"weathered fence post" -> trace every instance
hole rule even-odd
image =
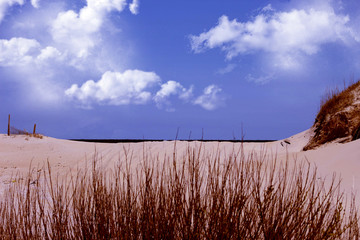
[[[10,136],[10,115],[9,113],[8,120],[8,136]]]
[[[36,124],[34,124],[33,135],[35,135],[36,131]]]

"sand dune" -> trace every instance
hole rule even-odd
[[[167,157],[173,157],[174,147],[178,156],[184,155],[189,146],[203,149],[201,154],[215,154],[220,152],[223,158],[235,151],[243,150],[245,155],[253,154],[262,155],[266,154],[267,158],[271,159],[275,157],[279,160],[289,159],[290,163],[296,160],[306,160],[317,166],[320,176],[330,178],[335,173],[342,178],[342,187],[347,193],[360,191],[360,140],[343,144],[337,143],[329,143],[317,149],[308,151],[301,151],[312,135],[311,129],[283,140],[265,143],[247,143],[213,142],[199,143],[201,142],[172,141],[137,143],[118,143],[114,144],[77,142],[46,137],[42,139],[19,135],[14,136],[0,135],[0,183],[4,189],[11,184],[21,180],[21,176],[25,176],[30,170],[38,171],[49,161],[53,174],[63,178],[68,178],[70,174],[91,165],[94,155],[98,156],[102,161],[103,167],[110,169],[120,162],[125,160],[125,155],[131,156],[133,166],[140,164],[145,154],[149,157],[157,157],[161,160]]]

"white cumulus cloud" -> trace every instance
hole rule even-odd
[[[137,15],[139,11],[139,0],[133,0],[133,1],[129,6],[129,10],[130,10],[132,14]]]
[[[77,84],[73,84],[70,88],[65,91],[65,95],[81,102],[84,106],[91,107],[92,103],[114,105],[143,104],[151,99],[151,93],[148,88],[160,83],[160,77],[153,72],[146,72],[138,70],[127,70],[123,73],[106,71],[102,76],[100,80],[96,82],[92,80],[86,81],[80,88]]]
[[[39,8],[39,4],[40,0],[31,0],[31,3],[34,8]]]
[[[99,31],[107,14],[112,11],[122,11],[126,4],[126,0],[87,0],[87,5],[84,7],[77,13],[71,10],[64,12],[60,12],[57,17],[53,22],[51,28],[51,33],[53,38],[57,43],[65,46],[67,50],[79,58],[88,57],[90,49],[94,47],[98,40],[96,35]]]
[[[349,20],[349,16],[336,14],[332,8],[318,10],[311,8],[308,10],[300,10],[294,9],[287,12],[278,12],[274,11],[262,12],[251,21],[245,22],[240,22],[235,19],[231,20],[226,16],[220,17],[217,25],[208,31],[204,32],[197,36],[190,36],[192,49],[196,54],[205,50],[220,47],[226,54],[226,58],[230,59],[241,54],[248,54],[260,51],[271,54],[279,63],[279,67],[288,68],[297,66],[297,55],[311,55],[317,53],[323,44],[335,42],[347,43],[351,41],[359,41],[360,38],[354,34],[353,30],[348,26]],[[267,6],[266,9],[269,10],[271,6]]]
[[[159,76],[153,72],[147,72],[139,70],[127,70],[123,72],[114,72],[108,71],[103,74],[100,80],[96,81],[92,80],[87,81],[81,85],[74,84],[64,92],[66,97],[78,103],[80,107],[90,109],[96,105],[107,105],[114,106],[134,104],[143,104],[151,102],[155,103],[159,109],[164,109],[169,112],[176,111],[172,105],[173,99],[171,97],[196,105],[198,105],[207,110],[213,110],[224,105],[225,99],[222,94],[222,89],[215,85],[211,85],[205,88],[201,96],[193,97],[193,86],[187,88],[183,87],[181,83],[172,80],[162,84]],[[160,90],[155,89],[160,87]]]
[[[207,87],[204,90],[202,95],[195,99],[194,103],[195,105],[199,105],[205,109],[208,110],[214,110],[224,104],[224,98],[221,94],[222,90],[221,88],[215,85],[211,85]]]
[[[33,39],[19,38],[11,38],[10,40],[4,39],[0,39],[0,66],[8,66],[21,65],[25,65],[33,61],[34,57],[40,49],[40,45],[37,41]]]
[[[188,89],[184,88],[179,82],[173,81],[169,81],[161,85],[161,89],[155,94],[154,99],[158,108],[162,108],[164,104],[166,106],[168,111],[172,111],[175,109],[171,108],[171,104],[168,100],[168,99],[171,95],[178,96],[178,98],[183,100],[185,101],[189,101],[193,94],[193,86]]]
[[[27,67],[36,65],[38,66],[50,60],[64,60],[64,55],[58,50],[55,47],[49,46],[42,48],[41,44],[35,39],[21,38],[12,38],[8,40],[6,39],[0,39],[0,66],[6,67],[7,66],[20,66],[18,67],[27,66]]]
[[[42,61],[40,62],[46,61],[50,59],[60,60],[62,57],[62,53],[57,49],[51,46],[49,46],[41,50],[41,53],[37,56],[37,60]]]

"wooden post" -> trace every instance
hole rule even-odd
[[[36,131],[36,124],[34,124],[33,135],[35,135]]]
[[[8,120],[8,136],[10,136],[10,115],[9,113]]]

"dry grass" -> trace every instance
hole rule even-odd
[[[348,86],[344,85],[344,90],[340,90],[337,86],[336,88],[327,90],[327,91],[321,99],[320,108],[315,121],[317,122],[321,122],[325,120],[325,118],[343,110],[352,104],[354,99],[353,90],[359,87],[360,85],[360,81],[356,81],[358,82],[353,82]]]
[[[186,154],[179,158],[175,151],[173,156],[162,159],[149,157],[146,153],[140,167],[132,169],[130,154],[126,154],[126,159],[120,159],[119,164],[111,174],[101,169],[101,161],[95,157],[90,171],[81,171],[68,183],[62,183],[54,178],[50,168],[35,176],[38,181],[33,182],[29,179],[24,185],[14,183],[6,193],[0,204],[0,239],[7,239],[359,239],[359,224],[355,205],[346,206],[338,181],[334,177],[327,186],[324,180],[318,179],[315,169],[305,162],[295,163],[291,168],[288,163],[266,160],[265,154],[245,156],[242,151],[232,153],[223,159],[219,152],[213,155],[207,155],[201,152],[201,148],[188,148]]]
[[[346,142],[360,138],[360,109],[359,105],[354,105],[355,98],[355,94],[359,94],[360,88],[360,81],[351,83],[348,88],[344,82],[344,90],[340,90],[338,87],[331,90],[328,90],[321,100],[320,109],[315,119],[314,128],[315,135],[304,148],[305,152],[307,150],[313,149],[321,145],[338,139],[342,142]]]
[[[37,133],[33,134],[30,133],[24,129],[25,130],[21,130],[14,127],[11,127],[10,130],[10,134],[13,135],[25,135],[31,137],[39,138],[42,139],[43,137],[43,135]]]

